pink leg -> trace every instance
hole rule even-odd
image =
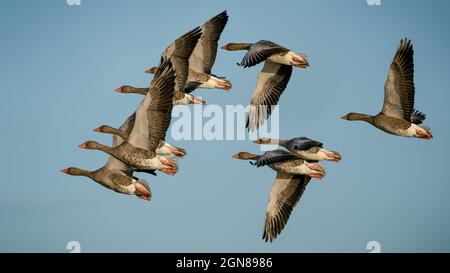
[[[173,169],[176,169],[177,167],[177,165],[168,161],[169,160],[163,159],[161,161],[162,164],[169,167]]]
[[[172,176],[176,174],[177,171],[173,169],[169,168],[163,168],[158,171],[160,171],[169,175],[173,175]]]
[[[185,156],[185,153],[174,147],[168,147],[169,151],[173,153],[175,155],[179,157],[181,157]]]
[[[431,138],[431,137],[427,132],[419,130],[416,130],[416,134],[420,137],[419,138],[430,140]]]
[[[309,176],[313,178],[319,179],[319,180],[323,178],[323,175],[321,174],[310,174]]]

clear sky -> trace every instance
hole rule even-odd
[[[0,3],[0,82],[2,87],[0,109],[3,120],[0,138],[2,144],[0,206],[0,251],[65,252],[68,241],[79,241],[83,252],[342,252],[367,252],[366,243],[377,240],[385,252],[450,251],[450,176],[447,172],[450,136],[448,102],[450,98],[449,45],[450,3],[446,1],[382,0],[382,6],[369,6],[365,0],[219,1],[81,0],[81,6],[68,6],[65,0],[38,1],[11,0]],[[181,170],[175,178],[162,174],[155,178],[143,175],[150,183],[154,197],[150,203],[110,191],[85,178],[63,175],[58,169],[72,166],[93,170],[102,166],[107,159],[104,153],[79,149],[77,145],[92,138],[109,145],[111,136],[95,134],[92,129],[105,123],[118,127],[139,103],[140,96],[114,94],[113,89],[123,84],[146,86],[151,78],[143,70],[157,63],[162,50],[177,37],[225,9],[231,17],[219,43],[271,40],[309,56],[311,67],[307,71],[296,69],[280,102],[280,138],[307,136],[324,142],[327,148],[341,152],[343,159],[339,164],[325,163],[327,178],[310,184],[280,237],[273,244],[265,244],[261,238],[268,194],[276,174],[269,168],[254,168],[247,163],[231,158],[231,154],[242,151],[258,152],[258,147],[250,141],[171,141],[175,145],[186,148],[189,154],[180,162]],[[415,49],[416,107],[426,113],[435,137],[432,141],[394,137],[363,123],[351,123],[339,119],[342,115],[352,111],[376,114],[381,108],[387,71],[401,37],[412,38]],[[236,66],[245,52],[227,52],[220,49],[214,69],[215,74],[226,76],[235,84],[231,94],[216,90],[195,91],[210,103],[222,106],[249,103],[261,65],[247,70]]]

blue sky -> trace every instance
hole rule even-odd
[[[65,0],[41,1],[3,1],[0,13],[0,65],[2,132],[2,173],[0,197],[0,252],[67,252],[66,245],[69,241],[79,241],[84,252],[364,252],[368,241],[378,241],[386,252],[435,252],[450,251],[450,221],[448,217],[450,177],[447,171],[450,137],[448,103],[450,37],[448,33],[450,3],[446,1],[382,0],[382,6],[368,6],[365,0],[207,1],[81,0],[81,6],[68,6]],[[254,169],[248,163],[232,159],[231,154],[241,151],[258,152],[258,147],[250,141],[177,141],[172,144],[186,148],[189,155],[180,162],[181,169],[177,176],[144,177],[150,182],[154,196],[150,203],[107,190],[85,178],[62,175],[58,169],[71,166],[92,170],[99,168],[106,160],[106,154],[79,149],[77,145],[90,138],[109,144],[111,137],[93,133],[92,129],[104,123],[118,126],[137,106],[140,96],[114,94],[113,89],[123,84],[146,86],[151,78],[142,71],[158,62],[161,51],[177,37],[225,9],[231,16],[220,42],[254,42],[261,39],[269,39],[309,56],[311,67],[305,71],[296,69],[280,102],[280,137],[287,139],[298,136],[307,136],[324,142],[327,147],[341,152],[343,159],[339,164],[324,163],[328,171],[325,180],[311,182],[280,237],[272,244],[265,244],[261,239],[268,194],[276,173],[267,168]],[[339,119],[342,115],[352,111],[376,114],[381,108],[387,71],[398,43],[402,37],[412,38],[415,49],[416,107],[426,113],[435,138],[431,141],[394,137],[362,123],[349,123]],[[248,104],[260,66],[245,70],[236,66],[244,52],[228,52],[220,50],[213,72],[227,77],[235,84],[231,94],[215,90],[195,91],[210,103],[222,105]]]

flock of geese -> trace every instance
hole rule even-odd
[[[134,195],[145,200],[151,200],[152,194],[147,182],[134,176],[134,172],[143,172],[153,175],[158,171],[170,175],[175,175],[178,170],[177,158],[185,156],[187,151],[179,147],[173,146],[165,141],[166,132],[170,124],[173,105],[202,104],[206,102],[190,94],[195,90],[201,88],[228,90],[232,88],[231,82],[225,78],[211,73],[217,55],[218,41],[228,21],[228,12],[224,11],[211,19],[201,26],[193,29],[171,43],[163,52],[158,66],[149,68],[145,71],[155,75],[149,87],[142,88],[125,85],[115,90],[121,93],[133,93],[145,96],[137,108],[118,129],[104,124],[94,131],[113,135],[113,146],[107,146],[94,141],[88,141],[78,146],[85,149],[98,150],[108,153],[109,157],[105,165],[98,170],[89,171],[73,167],[61,170],[68,175],[85,176],[106,187],[119,193]],[[325,169],[320,165],[320,161],[340,161],[342,156],[337,152],[325,149],[323,143],[304,137],[298,137],[287,141],[265,138],[258,139],[254,142],[261,145],[270,144],[285,148],[266,152],[260,156],[243,151],[232,156],[241,160],[251,160],[251,164],[257,167],[268,166],[276,172],[276,179],[270,192],[269,203],[266,212],[263,240],[272,242],[281,232],[285,226],[293,209],[301,197],[307,185],[312,178],[320,179],[325,176]],[[365,121],[386,132],[394,135],[427,139],[432,139],[431,129],[422,125],[426,115],[414,109],[414,51],[410,40],[402,38],[390,67],[385,85],[384,103],[381,112],[374,116],[356,113],[348,113],[341,119]],[[306,54],[298,54],[271,41],[262,40],[255,43],[228,43],[220,48],[230,51],[247,50],[246,54],[238,65],[247,68],[265,62],[256,82],[256,87],[252,96],[246,126],[251,131],[257,130],[270,115],[288,84],[294,67],[305,69],[310,65]]]

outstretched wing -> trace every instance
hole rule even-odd
[[[250,163],[253,165],[260,167],[272,164],[277,163],[283,162],[289,160],[299,159],[300,158],[296,155],[284,150],[272,150],[274,151],[270,151],[266,152],[261,156],[257,159],[255,163]]]
[[[170,44],[165,50],[162,55],[161,61],[159,67],[165,61],[170,58],[174,68],[176,75],[176,84],[175,89],[179,91],[184,91],[189,71],[189,59],[198,41],[202,34],[200,27],[198,27],[185,34]]]
[[[211,70],[216,58],[218,42],[228,20],[228,16],[226,11],[223,12],[212,18],[204,24],[201,28],[203,33],[197,43],[189,59],[189,68],[194,70],[208,74],[211,74]]]
[[[392,63],[389,70],[387,80],[385,84],[385,94],[382,112],[386,115],[410,121],[414,108],[414,97],[415,93],[414,78],[414,51],[410,40],[402,39],[398,47]]]
[[[165,135],[170,123],[171,115],[173,105],[172,101],[173,97],[176,77],[170,59],[165,61],[160,65],[153,81],[153,85],[139,106],[136,112],[136,120],[133,128],[127,141],[136,147],[149,150],[154,152],[158,146],[160,141],[165,139]]]
[[[307,176],[299,175],[294,176],[277,172],[276,180],[271,189],[269,199],[269,203],[266,212],[264,230],[262,238],[267,242],[271,242],[281,233],[288,221],[292,211],[300,199],[307,185],[311,178]]]
[[[298,137],[300,138],[295,138],[288,141],[289,146],[293,147],[296,150],[305,151],[310,149],[314,147],[323,147],[323,143],[310,139],[306,137]]]
[[[267,118],[271,115],[273,106],[277,105],[279,99],[286,88],[292,73],[292,66],[284,65],[267,61],[266,61],[264,66],[257,79],[256,87],[252,97],[246,127],[253,131],[260,127]]]

